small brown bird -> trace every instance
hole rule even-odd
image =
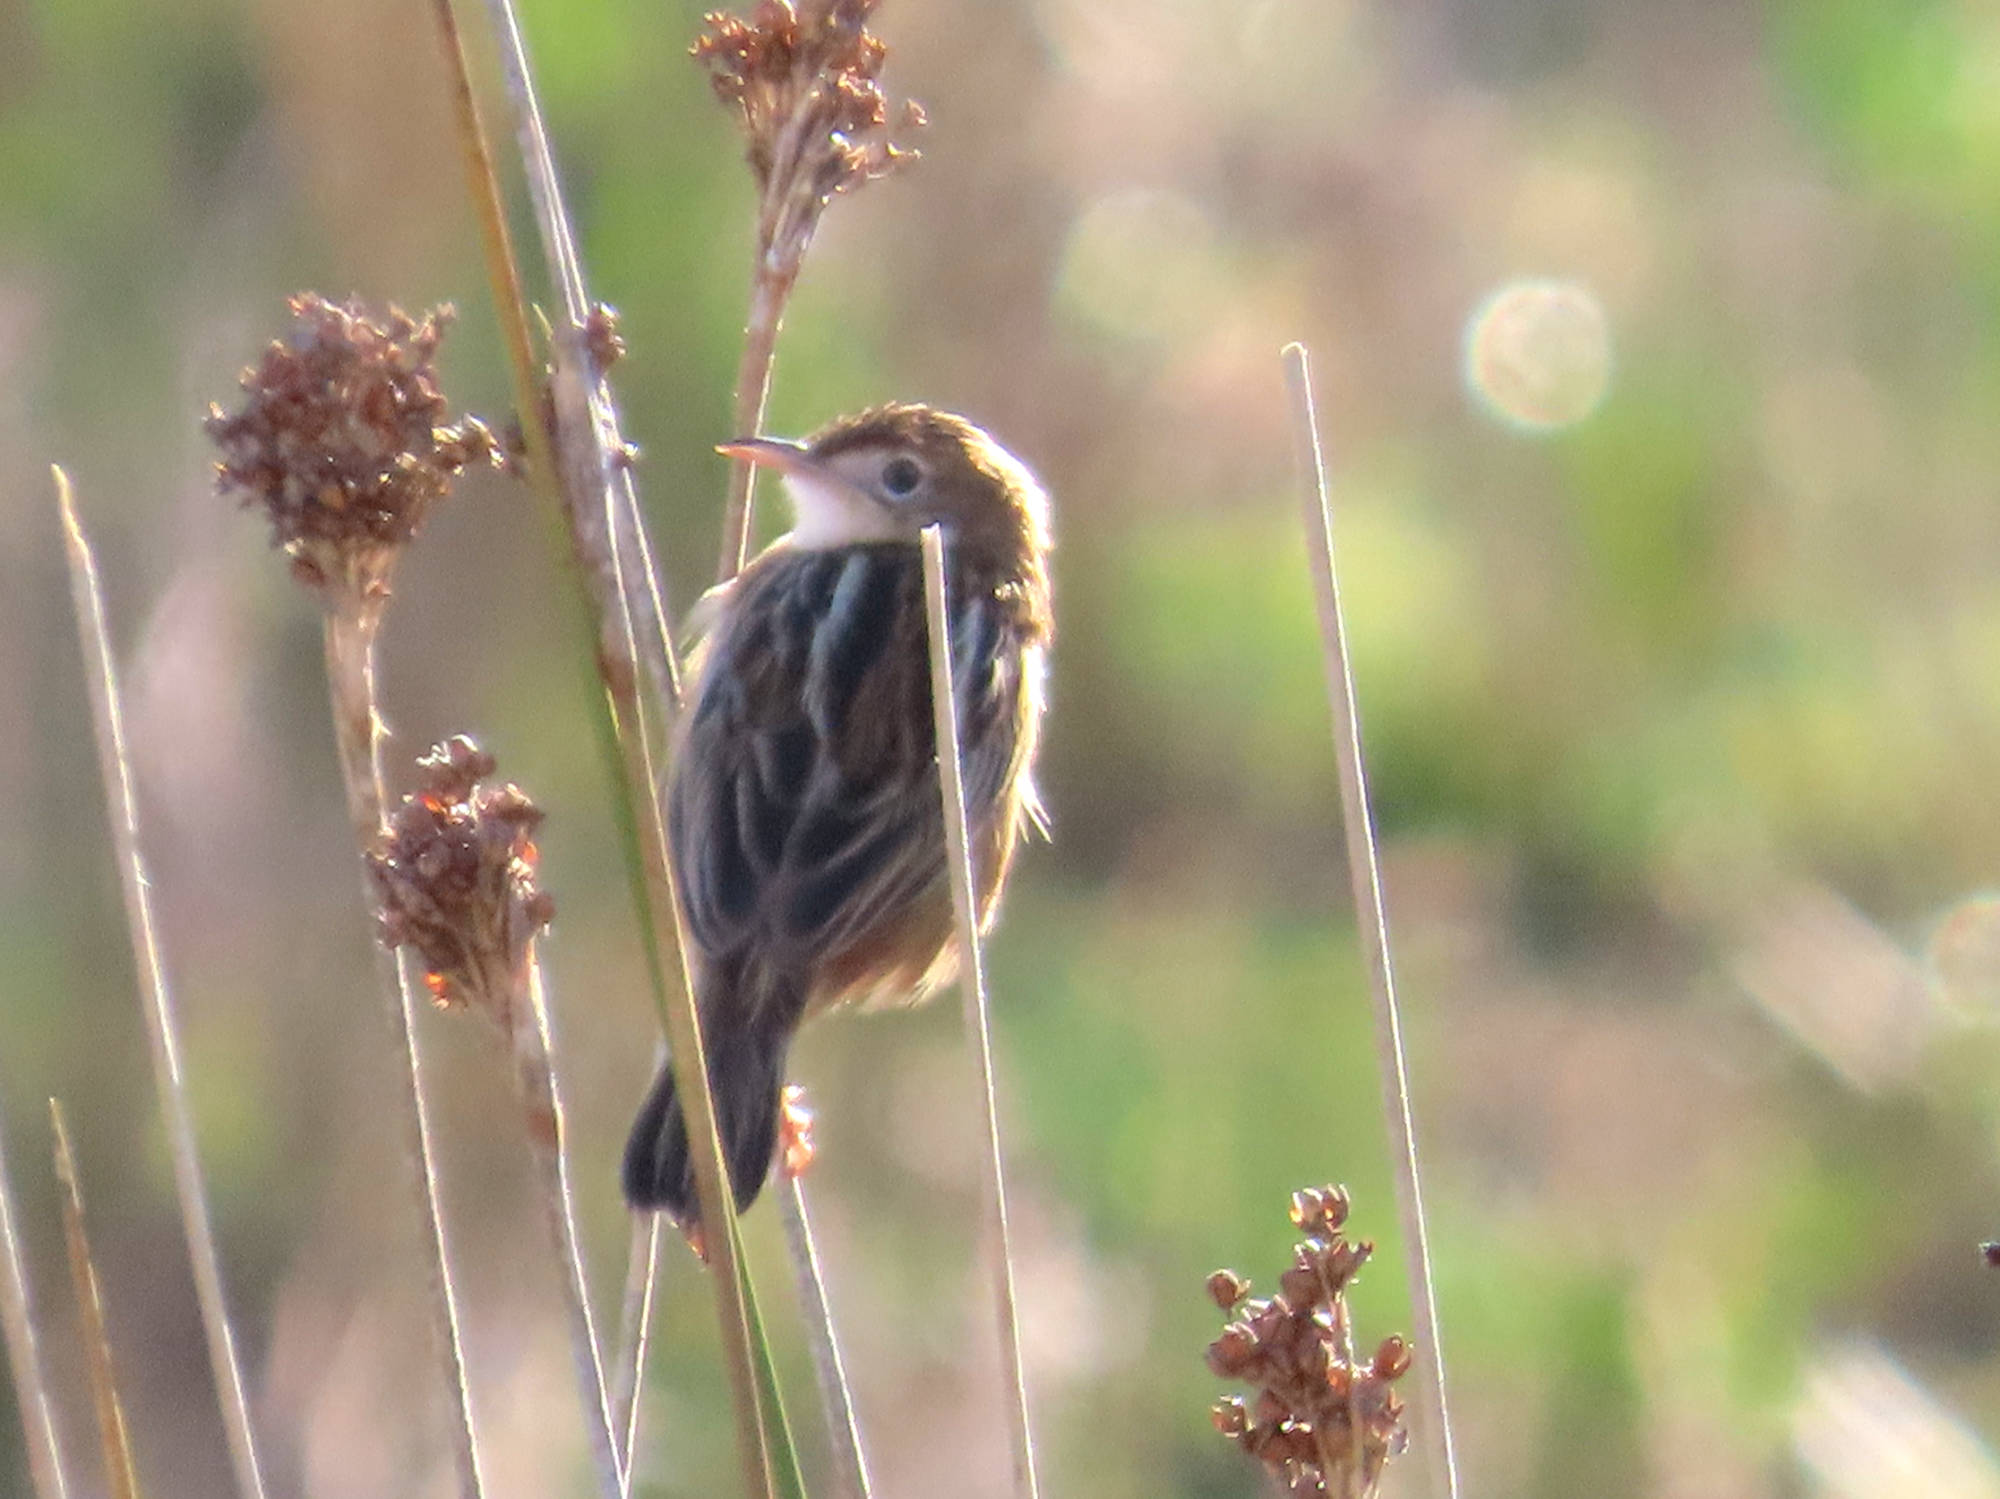
[[[982,926],[990,921],[1024,826],[1043,822],[1031,775],[1044,703],[1044,658],[1052,634],[1046,494],[1026,468],[971,422],[921,405],[889,405],[839,419],[802,443],[745,437],[720,449],[783,475],[796,525],[701,606],[709,621],[669,780],[669,844],[683,900],[717,1118],[739,1209],[756,1198],[774,1157],[786,1049],[803,1018],[844,1001],[919,1000],[949,980],[957,965],[933,727],[920,532],[932,522],[943,528],[969,837]],[[640,1111],[624,1153],[623,1186],[631,1204],[690,1222],[697,1201],[686,1127],[671,1070],[663,1067]]]

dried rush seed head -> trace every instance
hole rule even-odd
[[[452,423],[436,381],[435,353],[452,315],[450,307],[433,308],[419,324],[392,307],[384,321],[375,321],[356,303],[337,305],[309,292],[289,299],[294,321],[285,340],[274,342],[240,380],[247,399],[234,414],[212,405],[204,427],[219,449],[218,488],[268,512],[274,543],[286,552],[300,581],[320,592],[328,607],[380,604],[395,558],[463,467],[496,459],[495,443],[486,428],[471,416]]]
[[[1291,1219],[1303,1232],[1276,1297],[1245,1301],[1248,1283],[1231,1271],[1218,1271],[1206,1282],[1209,1295],[1224,1311],[1237,1313],[1206,1351],[1211,1372],[1251,1386],[1253,1398],[1226,1397],[1212,1411],[1217,1430],[1267,1467],[1286,1493],[1352,1499],[1374,1493],[1383,1468],[1407,1443],[1402,1404],[1391,1386],[1410,1368],[1411,1348],[1401,1337],[1386,1338],[1365,1363],[1354,1358],[1346,1290],[1373,1250],[1366,1241],[1348,1241],[1340,1231],[1349,1207],[1345,1190],[1322,1186],[1293,1195]]]
[[[737,112],[749,162],[760,191],[760,248],[768,258],[796,265],[830,196],[892,171],[917,153],[892,141],[888,102],[879,80],[888,48],[865,27],[879,0],[760,0],[748,18],[712,11],[690,53],[707,69],[716,95]],[[895,128],[913,131],[925,122],[920,105],[905,102]]]
[[[495,761],[462,735],[437,746],[418,762],[422,785],[403,801],[367,856],[378,892],[382,941],[389,946],[413,945],[424,967],[427,986],[440,1005],[469,1005],[508,1028],[511,1002],[531,942],[553,917],[553,900],[538,884],[533,833],[543,819],[540,810],[515,786],[482,784],[494,773]]]

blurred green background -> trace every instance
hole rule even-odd
[[[1466,1493],[1484,1499],[2000,1496],[2000,1283],[1974,1252],[2000,1225],[1996,1116],[2000,812],[2000,16],[1972,0],[890,1],[890,87],[929,106],[921,164],[833,206],[787,323],[769,425],[784,433],[889,396],[964,409],[1031,461],[1057,495],[1060,629],[1045,780],[1057,836],[1025,857],[991,959],[1034,1408],[1052,1495],[1252,1495],[1257,1473],[1209,1431],[1205,1273],[1227,1263],[1269,1287],[1287,1252],[1286,1192],[1339,1179],[1383,1252],[1358,1292],[1366,1339],[1408,1324],[1276,351],[1309,341],[1338,490],[1341,563],[1403,991]],[[276,1493],[388,1499],[447,1491],[356,875],[327,728],[316,619],[249,517],[214,497],[199,416],[272,335],[292,290],[461,307],[444,365],[457,404],[504,418],[507,390],[425,7],[386,0],[0,0],[0,1098],[71,1458],[96,1482],[46,1156],[45,1095],[71,1106],[147,1491],[206,1496],[227,1484],[120,917],[45,465],[68,465],[103,554],[159,897],[228,1274]],[[562,911],[547,949],[597,1296],[610,1317],[626,1248],[612,1165],[655,1035],[549,529],[524,490],[493,476],[461,487],[401,567],[382,664],[397,776],[436,737],[473,732],[548,810],[543,869]],[[750,244],[751,191],[730,122],[686,57],[697,6],[529,0],[525,19],[595,289],[625,315],[619,387],[675,600],[688,604],[711,573]],[[975,1223],[971,1070],[950,1004],[810,1030],[794,1061],[821,1109],[820,1231],[882,1495],[1001,1495],[1005,1469]],[[497,1050],[470,1023],[426,1016],[452,1231],[494,1499],[587,1492],[566,1346]],[[733,1453],[704,1289],[675,1254],[645,1415],[644,1493],[731,1493]],[[815,1473],[824,1460],[773,1208],[746,1225]],[[0,1422],[0,1490],[27,1482],[12,1414]]]

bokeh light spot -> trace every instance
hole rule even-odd
[[[1590,415],[1603,399],[1610,383],[1612,355],[1609,325],[1601,303],[1588,289],[1571,282],[1537,279],[1509,283],[1492,294],[1476,310],[1467,326],[1464,344],[1464,374],[1469,391],[1484,410],[1506,424],[1525,431],[1546,432],[1568,427]]]
[[[1987,1017],[2000,1015],[2000,895],[1982,893],[1963,900],[1943,916],[1932,935],[1928,954],[1932,974],[1944,1001],[1966,1014]]]
[[[1214,229],[1202,209],[1183,194],[1142,188],[1121,190],[1099,199],[1080,213],[1071,230],[1059,284],[1060,302],[1071,315],[1100,331],[1125,338],[1173,338],[1203,327],[1228,282],[1218,258]]]

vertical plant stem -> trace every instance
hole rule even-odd
[[[16,1220],[16,1212],[5,1165],[4,1141],[0,1141],[0,1333],[4,1338],[14,1388],[22,1416],[29,1468],[38,1499],[68,1499],[69,1490],[40,1360],[34,1312]]]
[[[594,575],[600,594],[612,584],[611,561],[619,558],[625,574],[624,587],[639,592],[627,605],[635,623],[631,651],[647,671],[664,712],[672,714],[680,695],[680,667],[672,642],[664,591],[644,528],[630,459],[609,385],[586,345],[585,328],[592,307],[580,257],[558,179],[518,17],[511,0],[488,0],[488,10],[500,44],[500,57],[515,116],[517,139],[551,280],[562,300],[563,322],[551,341],[556,458],[581,566]]]
[[[748,1495],[774,1494],[773,1447],[784,1438],[762,1399],[728,1181],[681,934],[680,905],[666,848],[658,762],[638,684],[638,662],[644,640],[662,718],[673,713],[679,681],[666,630],[663,601],[645,544],[621,451],[610,448],[609,402],[582,346],[582,330],[573,317],[555,339],[554,433],[542,430],[540,382],[533,360],[518,269],[506,238],[504,207],[449,0],[433,0],[453,74],[461,142],[487,252],[497,309],[506,335],[518,404],[536,478],[564,517],[591,609],[595,655],[608,711],[599,715],[600,738],[619,775],[621,826],[649,966],[688,1118],[709,1254]],[[567,309],[584,306],[578,261],[558,195],[517,19],[505,0],[491,0],[505,69],[520,125],[537,216]]]
[[[84,1331],[89,1372],[105,1462],[107,1487],[114,1499],[138,1499],[139,1490],[126,1422],[120,1400],[102,1298],[85,1226],[83,1200],[63,1110],[58,1100],[50,1098],[56,1175],[63,1192],[64,1219],[73,1289]]]
[[[661,1218],[656,1214],[632,1215],[627,1274],[622,1301],[618,1350],[614,1368],[613,1413],[624,1469],[629,1476],[636,1460],[639,1408],[638,1393],[650,1341],[661,1236]]]
[[[59,467],[54,472],[68,555],[74,609],[85,664],[100,764],[153,1065],[210,1364],[239,1493],[246,1499],[262,1499],[264,1490],[239,1359],[229,1319],[190,1104],[184,1082],[177,1027],[151,903],[151,887],[139,842],[138,810],[125,740],[116,673],[94,560],[76,511],[69,479]]]
[[[780,1204],[788,1246],[797,1279],[817,1385],[828,1418],[838,1480],[845,1499],[870,1499],[871,1486],[845,1368],[834,1332],[831,1310],[812,1230],[802,1175],[782,1171]]]
[[[656,957],[656,974],[679,968],[681,982],[658,985],[674,1064],[695,1137],[712,1136],[712,1150],[698,1143],[695,1163],[704,1201],[721,1201],[730,1231],[707,1235],[719,1283],[740,1282],[733,1300],[718,1286],[732,1377],[771,1367],[770,1354],[754,1321],[754,1290],[743,1267],[725,1169],[710,1186],[703,1157],[723,1161],[719,1135],[715,1134],[699,1020],[686,972],[679,902],[666,861],[664,820],[656,803],[660,782],[634,680],[633,659],[646,664],[666,727],[679,709],[681,681],[657,570],[647,539],[609,385],[587,351],[584,326],[592,310],[582,263],[557,177],[514,0],[488,0],[549,275],[562,300],[563,323],[552,339],[553,468],[580,570],[590,585],[598,613],[598,662],[620,726],[619,747],[636,815],[651,825],[635,829],[655,944],[670,930],[676,951]],[[777,329],[789,279],[758,275],[737,400],[738,423],[751,431],[760,425]],[[774,1380],[761,1398],[754,1383],[737,1391],[739,1412],[756,1412],[763,1481],[784,1486],[797,1469]],[[656,1249],[630,1263],[646,1280],[623,1299],[636,1307],[634,1356],[642,1361],[645,1341],[636,1329],[649,1325],[659,1258]],[[469,153],[477,193],[492,195],[496,205],[482,214],[503,230],[490,154]],[[732,480],[742,485],[734,564],[725,563],[725,576],[733,574],[747,545],[749,465],[740,463]],[[632,1366],[632,1400],[622,1420],[628,1465],[636,1438],[636,1398],[642,1366]],[[512,261],[501,233],[488,232],[489,256]],[[483,137],[467,93],[468,140]],[[518,272],[510,269],[512,299],[520,297]]]
[[[1306,349],[1294,342],[1283,351],[1294,436],[1304,523],[1320,625],[1341,792],[1346,848],[1357,921],[1368,964],[1383,1105],[1392,1138],[1392,1158],[1418,1356],[1417,1400],[1430,1489],[1434,1494],[1455,1499],[1458,1492],[1407,1073],[1371,814],[1367,797],[1352,673],[1345,637],[1334,558],[1332,507],[1319,438]]]
[[[776,341],[793,280],[770,269],[767,254],[761,254],[753,281],[743,349],[740,356],[733,399],[733,437],[754,436],[762,431],[774,366]],[[747,559],[754,526],[754,490],[756,465],[740,457],[731,463],[717,581],[726,582],[740,571]]]
[[[778,1499],[806,1499],[805,1485],[775,1369],[754,1286],[748,1274],[740,1237],[740,1221],[731,1217],[731,1232],[738,1235],[736,1258],[742,1296],[751,1333],[751,1346],[756,1357],[755,1371],[761,1402],[772,1436],[770,1448],[772,1490]]]
[[[426,1279],[433,1332],[450,1409],[451,1446],[460,1499],[482,1499],[483,1481],[464,1361],[459,1315],[444,1235],[428,1110],[415,1034],[416,1001],[408,963],[401,953],[373,944],[394,1047],[400,1058],[399,1110],[414,1199],[424,1238]],[[381,730],[376,710],[373,651],[380,611],[341,606],[326,613],[324,627],[330,705],[349,812],[360,853],[367,849],[383,828],[385,794],[380,751]],[[364,907],[375,908],[376,893],[363,865]]]
[[[1037,1486],[1006,1209],[986,987],[969,848],[952,663],[943,534],[937,525],[924,528],[922,542],[934,720],[950,878],[958,929],[966,1023],[978,1067],[984,1131],[981,1165],[987,1204],[988,1255],[992,1262],[999,1340],[1007,1389],[1014,1486],[1018,1499],[1035,1499]]]
[[[643,707],[628,696],[629,714],[622,722],[618,744],[633,805],[644,826],[633,828],[644,887],[640,911],[650,950],[666,979],[657,990],[693,1151],[704,1252],[713,1275],[728,1367],[737,1404],[739,1435],[748,1493],[777,1497],[780,1468],[796,1465],[777,1404],[763,1398],[757,1376],[759,1357],[769,1363],[769,1351],[753,1327],[747,1267],[743,1263],[734,1202],[709,1076],[700,1019],[687,963],[682,904],[668,849],[657,764]],[[633,623],[622,586],[617,594],[629,645]]]
[[[517,1084],[521,1093],[526,1130],[540,1180],[546,1221],[562,1273],[564,1298],[589,1441],[604,1499],[623,1499],[628,1483],[607,1397],[601,1356],[589,1303],[564,1142],[562,1105],[553,1067],[546,1001],[540,964],[531,947],[510,1008],[510,1027]]]

